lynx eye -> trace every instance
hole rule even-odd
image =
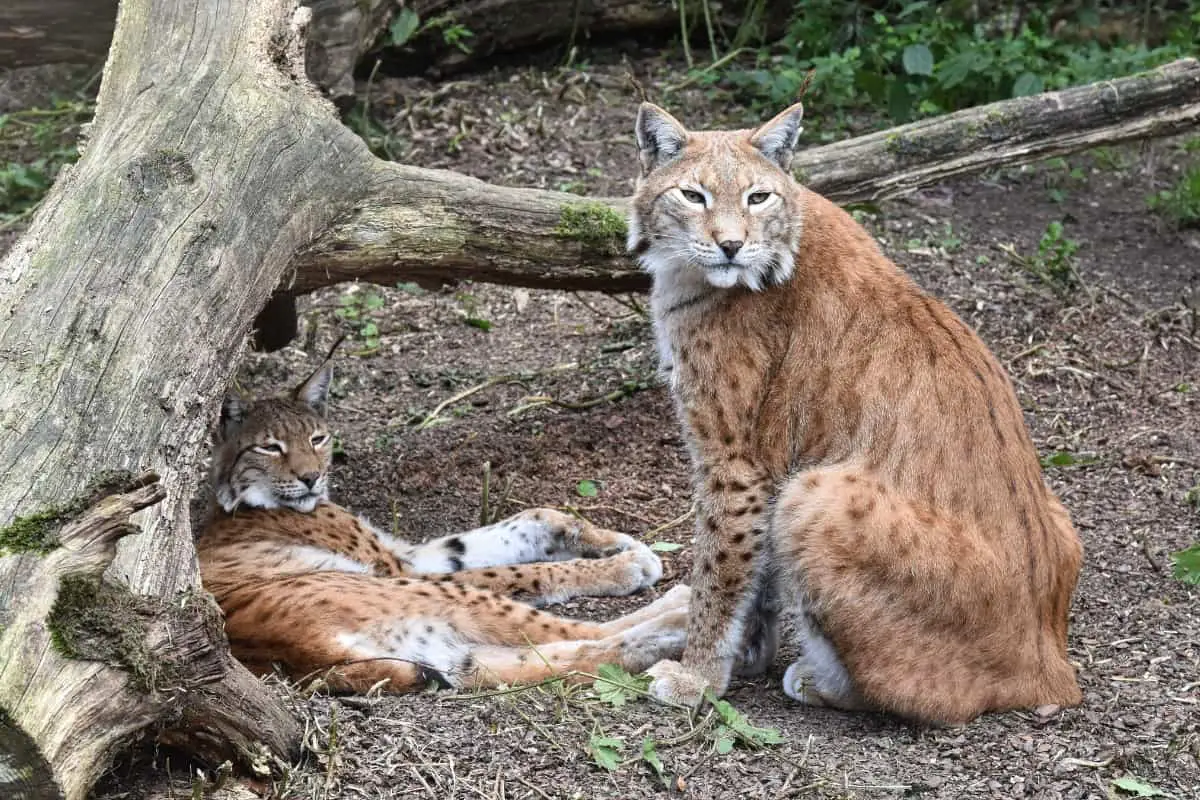
[[[331,437],[326,433],[320,433],[312,436],[310,442],[315,447],[321,447],[328,443]]]
[[[704,195],[697,191],[689,189],[680,189],[680,193],[687,202],[702,206],[706,204],[706,200]]]
[[[758,205],[766,202],[770,198],[771,194],[770,192],[755,192],[748,195],[747,200],[747,205]]]
[[[275,442],[270,442],[263,444],[257,445],[253,448],[256,453],[267,455],[281,455],[284,451],[282,444]]]

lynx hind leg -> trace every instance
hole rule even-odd
[[[389,691],[401,691],[433,681],[455,688],[478,689],[507,684],[522,684],[573,673],[594,673],[601,663],[614,663],[636,673],[664,658],[679,658],[686,643],[689,588],[680,585],[644,608],[607,623],[583,622],[557,617],[483,591],[455,586],[462,596],[444,618],[435,618],[431,607],[425,616],[411,621],[388,619],[338,637],[356,671],[345,676],[359,680],[349,688],[361,689],[372,678],[389,677]],[[405,685],[392,676],[402,674],[409,676]]]
[[[785,672],[782,683],[785,694],[798,702],[813,706],[837,708],[843,710],[865,710],[868,706],[855,689],[848,672],[833,646],[808,614],[802,611],[797,616],[796,625],[801,655]]]
[[[471,670],[464,685],[468,688],[486,688],[503,684],[531,683],[557,676],[575,675],[576,679],[587,680],[578,673],[595,674],[600,665],[607,663],[615,664],[632,673],[642,672],[662,660],[680,658],[686,645],[688,612],[685,607],[673,609],[601,639],[553,642],[527,647],[474,647],[471,652]]]
[[[801,677],[809,677],[818,693],[837,699],[841,665],[857,695],[872,707],[924,722],[953,724],[968,722],[986,711],[1054,703],[1071,706],[1079,701],[1074,671],[1030,606],[1030,584],[1021,563],[1009,563],[970,523],[940,514],[855,469],[818,469],[799,473],[782,490],[774,513],[773,534],[781,568],[790,571],[785,581],[814,622],[802,642],[807,654],[791,675],[794,692]]]
[[[735,673],[741,677],[758,678],[765,674],[774,661],[779,645],[779,619],[782,606],[777,572],[773,565],[773,557],[764,559],[767,563],[756,577],[753,599],[746,612],[743,630],[743,644],[735,668]]]

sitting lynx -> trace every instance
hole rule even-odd
[[[381,682],[388,691],[408,691],[434,679],[455,687],[480,687],[533,681],[572,670],[591,671],[607,661],[637,672],[664,658],[680,656],[685,641],[688,588],[679,586],[642,610],[605,624],[561,619],[501,595],[520,592],[536,603],[556,602],[578,595],[626,595],[654,584],[662,574],[658,557],[640,542],[551,510],[530,510],[493,525],[416,546],[396,539],[327,500],[327,474],[333,441],[322,412],[331,374],[325,367],[289,396],[259,401],[247,407],[234,398],[225,402],[210,475],[217,502],[197,546],[203,584],[221,606],[233,654],[250,668],[262,673],[278,662],[293,678],[321,672],[333,688],[361,692]]]
[[[774,655],[781,604],[795,612],[801,656],[786,672],[783,690],[801,702],[850,709],[879,709],[927,722],[962,723],[986,711],[1047,704],[1076,704],[1082,699],[1066,651],[1069,603],[1081,564],[1081,545],[1062,505],[1046,486],[1014,392],[1001,366],[975,334],[943,304],[927,295],[882,254],[870,236],[837,206],[795,183],[788,171],[803,112],[797,104],[755,131],[689,132],[663,109],[643,103],[635,126],[642,168],[632,205],[629,246],[653,277],[652,308],[662,361],[693,458],[698,511],[688,644],[681,664],[669,660],[652,667],[652,692],[662,699],[695,704],[706,686],[724,693],[735,667],[749,674],[764,671]]]

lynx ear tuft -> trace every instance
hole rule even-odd
[[[332,378],[332,366],[326,363],[319,368],[301,385],[294,391],[294,398],[307,404],[321,415],[325,415],[329,389]]]
[[[796,103],[759,128],[751,134],[750,141],[765,157],[780,166],[785,172],[789,171],[799,136],[803,129],[801,125],[803,114],[803,104]]]
[[[674,159],[681,153],[688,137],[688,132],[676,119],[663,109],[649,102],[643,102],[639,107],[635,128],[643,176]]]

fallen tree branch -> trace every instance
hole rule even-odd
[[[92,63],[102,60],[111,43],[118,4],[117,0],[4,0],[0,5],[0,69],[56,63]],[[354,92],[353,71],[358,60],[371,46],[394,9],[401,4],[395,0],[308,0],[307,5],[312,8],[312,23],[306,49],[306,68],[309,78],[335,98],[352,97]]]
[[[367,192],[350,213],[314,241],[293,263],[292,289],[301,293],[342,281],[358,280],[381,283],[470,279],[533,287],[620,292],[645,289],[649,283],[623,251],[625,200],[611,199],[581,200],[578,196],[543,190],[497,187],[457,173],[377,162]],[[886,199],[943,180],[1001,166],[1014,166],[1103,145],[1180,133],[1200,124],[1200,62],[1185,58],[1141,75],[978,107],[801,152],[795,162],[796,175],[810,187],[840,202]]]

